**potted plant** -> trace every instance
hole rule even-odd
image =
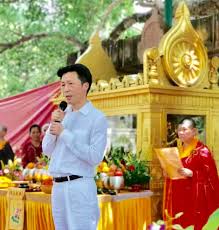
[[[129,187],[131,187],[131,191],[139,191],[144,188],[150,189],[149,188],[149,184],[150,178],[149,171],[149,167],[146,161],[142,160],[140,160],[140,157],[141,151],[139,155],[131,153],[128,154],[125,158],[125,165],[126,169],[124,173],[125,185]]]

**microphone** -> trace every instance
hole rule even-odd
[[[62,111],[66,111],[65,110],[67,106],[67,102],[65,101],[61,101],[59,105],[59,107]],[[58,123],[62,122],[59,120],[55,120],[55,122],[60,122]]]
[[[66,111],[65,110],[67,106],[67,102],[65,101],[61,101],[60,105],[59,103],[59,107],[62,111]]]

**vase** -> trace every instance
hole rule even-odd
[[[142,190],[142,185],[140,184],[135,184],[131,185],[131,192],[140,192],[141,188]]]
[[[109,177],[110,187],[112,189],[119,190],[123,188],[124,186],[124,177],[122,176],[111,176]]]

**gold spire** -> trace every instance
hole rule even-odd
[[[103,80],[107,80],[108,81],[112,78],[116,78],[116,71],[110,58],[106,53],[103,48],[101,42],[98,31],[97,33],[96,31],[90,38],[89,42],[89,46],[85,52],[77,59],[76,63],[80,63],[85,65],[89,68],[91,72],[93,77],[93,81]]]

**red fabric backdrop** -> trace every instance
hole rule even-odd
[[[28,139],[29,127],[33,124],[38,124],[42,126],[44,124],[50,120],[51,113],[55,108],[50,99],[59,93],[60,86],[60,82],[56,82],[51,84],[22,93],[18,95],[3,99],[0,100],[0,123],[6,125],[8,129],[7,138],[10,142],[13,147],[19,147]]]

